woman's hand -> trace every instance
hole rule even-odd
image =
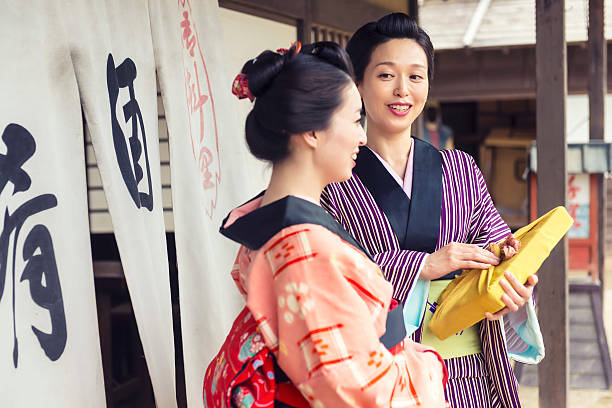
[[[490,266],[499,264],[500,260],[498,257],[489,251],[482,248],[477,245],[452,242],[435,252],[427,256],[421,274],[424,279],[434,280],[458,269],[488,269]]]
[[[510,312],[516,312],[519,308],[524,306],[526,302],[530,301],[534,288],[538,281],[537,274],[530,275],[525,285],[521,284],[515,276],[509,270],[504,273],[506,279],[500,279],[500,286],[504,289],[505,293],[502,297],[502,300],[506,306],[502,309],[494,314],[487,312],[485,314],[486,318],[491,321],[499,320],[504,315]]]

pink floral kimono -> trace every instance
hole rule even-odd
[[[435,407],[445,407],[444,388],[446,381],[446,369],[441,358],[432,348],[415,343],[405,337],[402,315],[389,312],[393,287],[382,276],[377,266],[346,231],[318,205],[300,198],[289,196],[260,208],[260,196],[233,211],[224,222],[221,233],[242,244],[231,275],[246,300],[246,307],[236,320],[224,345],[207,369],[204,384],[205,407]],[[391,315],[399,315],[399,320],[392,320]],[[403,326],[397,331],[396,322]]]

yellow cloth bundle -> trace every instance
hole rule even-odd
[[[429,324],[429,329],[439,338],[443,340],[460,331],[475,324],[484,318],[485,312],[495,313],[506,306],[501,299],[505,292],[499,283],[507,270],[511,271],[521,283],[525,283],[530,275],[535,273],[556,245],[572,226],[573,220],[565,208],[560,206],[555,208],[533,222],[517,231],[514,235],[521,243],[521,248],[513,257],[485,270],[478,269],[464,270],[461,275],[457,276],[440,295],[437,308]]]

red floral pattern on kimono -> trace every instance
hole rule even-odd
[[[204,379],[204,406],[209,407],[272,408],[280,393],[280,400],[290,404],[295,407],[308,407],[308,403],[291,383],[285,383],[276,384],[275,359],[264,343],[256,323],[248,309],[244,308],[235,321],[230,333],[218,354],[209,366]]]
[[[233,276],[247,300],[247,306],[253,315],[266,345],[276,358],[279,365],[313,407],[445,407],[443,385],[445,369],[437,354],[427,347],[407,340],[394,348],[395,354],[390,353],[378,339],[385,331],[385,323],[392,292],[391,284],[385,281],[376,265],[364,255],[321,226],[305,224],[286,228],[277,234],[257,252],[241,247]],[[218,356],[208,370],[222,373],[225,366],[218,361],[228,358]],[[410,372],[409,367],[416,360],[421,367],[427,367],[426,372]],[[225,406],[209,403],[209,407]]]

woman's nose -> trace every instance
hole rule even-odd
[[[401,97],[408,96],[409,92],[409,88],[408,85],[404,79],[399,79],[394,90],[394,95],[397,96]]]
[[[359,141],[359,146],[363,146],[366,145],[367,141],[367,136],[363,127],[361,127]]]

